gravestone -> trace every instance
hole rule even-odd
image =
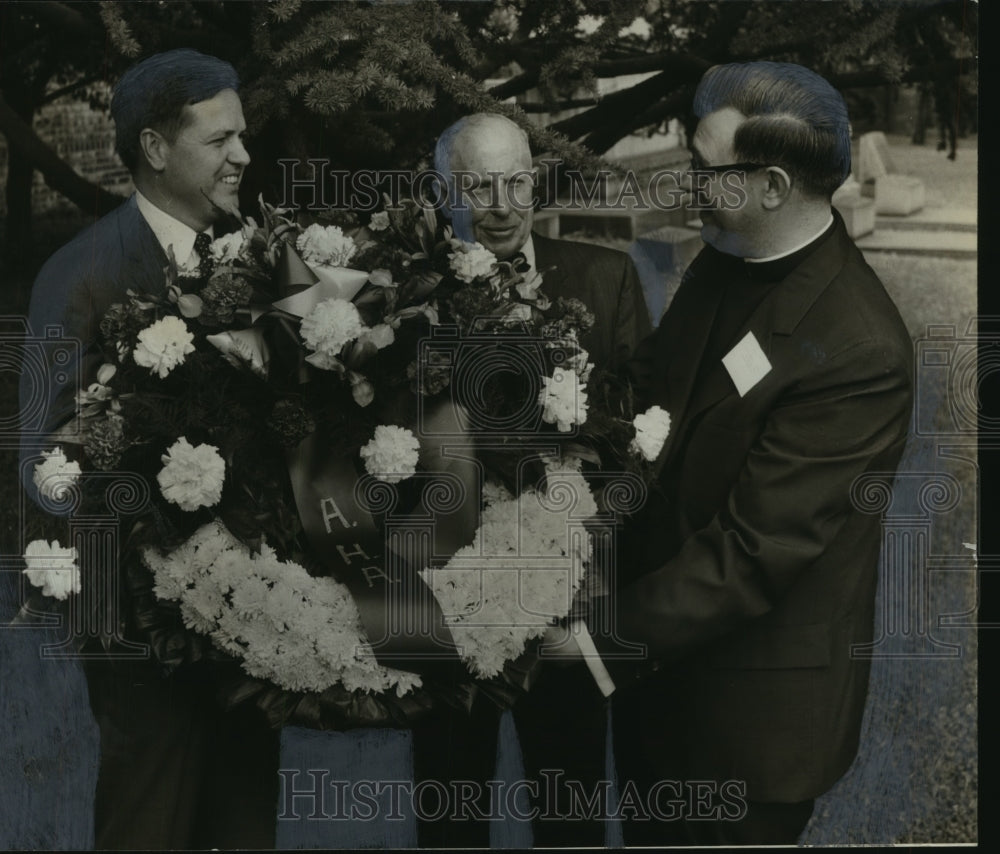
[[[889,174],[875,179],[875,211],[880,214],[906,216],[919,210],[924,206],[925,198],[925,186],[920,179],[905,175]]]
[[[878,178],[891,174],[896,174],[898,171],[891,155],[887,139],[884,133],[880,131],[865,133],[860,138],[858,160],[854,170],[857,181],[864,187]]]
[[[859,150],[855,172],[863,195],[875,198],[875,213],[894,215],[907,215],[921,209],[924,205],[925,191],[923,183],[919,178],[900,174],[892,158],[887,140],[884,133],[878,131],[863,134],[859,141]]]
[[[840,188],[833,194],[832,203],[843,219],[850,238],[857,238],[872,232],[875,227],[875,204],[873,200],[862,195],[861,186],[852,173]]]

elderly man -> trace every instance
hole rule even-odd
[[[624,361],[641,339],[650,333],[649,318],[634,265],[626,254],[605,247],[547,238],[533,232],[535,175],[526,133],[512,121],[498,114],[475,114],[459,120],[440,135],[435,151],[435,170],[448,180],[445,210],[459,239],[480,243],[504,261],[521,252],[531,267],[543,273],[543,292],[551,298],[572,296],[582,301],[597,318],[596,326],[581,342],[598,367],[612,367]]]
[[[503,261],[520,253],[529,265],[543,274],[542,290],[549,298],[574,297],[586,304],[596,318],[595,328],[580,342],[599,369],[620,366],[651,327],[633,263],[626,254],[602,247],[546,238],[532,232],[534,179],[527,134],[512,121],[496,114],[477,114],[462,119],[441,133],[435,152],[435,170],[447,179],[445,211],[459,239],[482,244]],[[588,671],[579,661],[568,668],[545,666],[531,690],[512,707],[527,778],[524,782],[537,815],[533,827],[535,845],[604,845],[606,828],[597,812],[588,816],[581,801],[606,791],[606,704]],[[449,811],[435,819],[418,816],[421,847],[480,847],[489,846],[489,817],[508,816],[513,800],[498,790],[493,809],[490,786],[496,762],[500,708],[482,692],[476,695],[470,712],[445,710],[414,728],[414,760],[416,781],[440,781],[456,792]]]
[[[881,522],[852,501],[853,487],[865,474],[892,480],[906,441],[912,401],[912,343],[895,307],[831,206],[831,196],[850,171],[850,132],[844,100],[823,78],[798,65],[760,62],[719,66],[707,71],[694,96],[698,125],[692,141],[693,168],[712,194],[739,188],[743,203],[702,211],[702,236],[708,245],[693,262],[656,333],[641,344],[631,365],[641,397],[670,411],[674,425],[661,455],[658,485],[631,532],[629,574],[616,598],[618,639],[646,645],[649,659],[637,672],[619,675],[614,707],[616,757],[623,793],[636,794],[645,809],[625,812],[627,844],[794,844],[810,818],[814,800],[846,772],[857,750],[870,666],[851,649],[872,639]]]
[[[207,248],[222,210],[235,208],[241,176],[250,159],[242,142],[245,127],[235,70],[226,62],[189,50],[176,50],[150,57],[127,71],[115,88],[111,105],[118,154],[132,175],[136,191],[132,197],[56,253],[40,271],[31,295],[30,324],[38,332],[53,324],[61,325],[65,336],[81,342],[80,378],[86,386],[101,363],[98,326],[109,306],[126,298],[126,290],[163,294],[169,252],[183,270],[196,274],[207,260]],[[278,736],[250,712],[224,715],[212,702],[211,686],[195,664],[164,679],[154,661],[103,656],[99,643],[85,663],[91,706],[99,727],[101,752],[95,804],[96,849],[273,848],[277,794]],[[48,433],[74,414],[75,384],[54,382],[49,392],[36,388],[25,371],[21,387],[22,409],[45,404]],[[143,641],[125,599],[117,603],[125,639]],[[37,452],[38,440],[24,439],[23,453]]]

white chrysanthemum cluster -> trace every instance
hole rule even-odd
[[[218,520],[201,528],[184,544],[166,557],[148,549],[143,558],[155,575],[154,593],[161,599],[178,600],[186,626],[206,635],[219,647],[238,658],[249,675],[271,681],[288,690],[320,692],[340,682],[346,689],[382,692],[393,687],[399,697],[421,684],[419,675],[378,665],[362,632],[358,610],[346,587],[330,578],[312,578],[300,564],[279,561],[273,549],[264,544],[259,554],[252,554]]]
[[[307,228],[296,239],[296,245],[306,263],[314,263],[332,266],[346,266],[355,253],[356,245],[352,237],[345,235],[339,226],[322,226],[314,223]]]
[[[599,512],[585,478],[571,465],[549,465],[547,494],[542,495],[529,488],[516,500],[499,490],[490,490],[491,503],[486,504],[472,545],[460,549],[442,569],[424,569],[421,574],[439,602],[455,643],[460,647],[463,660],[475,675],[488,678],[500,673],[506,661],[519,657],[530,639],[542,636],[549,625],[569,612],[574,594],[582,582],[589,557],[589,541],[580,529],[580,521]]]
[[[555,424],[559,432],[567,432],[576,424],[583,424],[587,417],[587,396],[585,385],[575,371],[556,367],[551,378],[543,377],[543,387],[539,394],[539,404],[542,408],[542,418],[546,423]]]
[[[658,457],[669,434],[671,422],[669,413],[665,410],[658,406],[653,406],[644,413],[637,415],[632,422],[636,432],[635,438],[631,441],[629,449],[633,453],[641,454],[646,461],[654,461]]]
[[[356,307],[351,301],[338,298],[330,298],[319,303],[301,322],[300,331],[307,347],[315,352],[305,359],[318,368],[329,370],[333,369],[340,364],[338,356],[345,345],[358,337],[367,330]]]
[[[494,269],[497,262],[496,255],[479,243],[467,243],[456,239],[451,241],[451,246],[457,250],[449,255],[449,263],[452,270],[461,281],[471,283],[478,278],[490,275]]]
[[[44,595],[63,600],[73,593],[79,593],[81,589],[80,571],[76,561],[78,556],[75,547],[62,548],[58,541],[35,540],[27,545],[24,556],[26,567],[23,571],[31,584],[41,588]]]
[[[195,350],[193,343],[194,337],[182,319],[169,314],[138,333],[138,342],[133,352],[133,357],[137,365],[148,368],[162,378],[166,377],[174,368],[183,363],[186,356]]]
[[[219,264],[227,264],[242,258],[249,241],[242,231],[236,231],[218,238],[213,241],[210,246],[210,253],[213,259]]]
[[[414,474],[419,454],[419,441],[410,430],[394,425],[377,425],[373,438],[360,450],[360,456],[364,461],[367,472],[380,480],[391,483],[398,482]]]
[[[220,500],[225,476],[225,462],[214,445],[202,444],[193,447],[184,437],[180,437],[161,458],[164,466],[156,477],[165,500],[178,505],[182,510],[189,512],[205,507],[213,506]]]
[[[49,451],[42,451],[43,461],[35,465],[33,473],[33,482],[42,496],[51,500],[58,500],[64,497],[67,489],[71,487],[81,475],[81,469],[79,463],[75,461],[69,461],[61,447],[56,447]]]

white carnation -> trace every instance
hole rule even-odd
[[[546,423],[555,424],[560,432],[568,432],[574,424],[583,424],[587,417],[587,394],[575,371],[556,367],[551,378],[543,377],[543,386],[539,395],[539,405],[543,407],[542,418]]]
[[[225,472],[225,464],[216,447],[204,443],[194,447],[182,436],[161,458],[164,466],[157,477],[163,496],[169,501],[176,504],[183,510],[188,512],[215,505],[221,498]]]
[[[355,241],[349,236],[345,235],[339,226],[323,226],[313,223],[296,239],[296,246],[305,261],[333,266],[346,266],[356,250]]]
[[[35,540],[27,545],[24,557],[27,566],[24,572],[31,584],[42,589],[43,595],[50,596],[63,601],[72,593],[79,593],[81,589],[80,572],[76,562],[78,556],[75,548],[62,548],[57,540],[50,543],[44,540]]]
[[[224,264],[240,259],[243,255],[248,240],[240,230],[217,238],[210,244],[210,254],[217,263]]]
[[[374,214],[369,223],[369,228],[373,231],[382,231],[389,227],[390,223],[388,212],[382,211]]]
[[[361,449],[360,454],[369,473],[380,480],[391,483],[400,481],[413,474],[418,460],[419,441],[410,430],[393,425],[378,425],[373,438]]]
[[[320,357],[319,361],[312,361],[317,367],[330,368],[345,345],[366,331],[357,308],[350,301],[338,298],[330,298],[319,303],[301,322],[300,330],[306,345]]]
[[[67,489],[72,486],[81,475],[81,469],[77,461],[69,461],[59,446],[50,451],[42,451],[44,461],[34,466],[33,481],[42,496],[51,500],[58,500],[64,497]]]
[[[453,239],[450,245],[457,250],[449,255],[449,262],[452,270],[460,280],[469,283],[480,277],[484,277],[491,274],[497,262],[496,255],[479,243],[468,243]]]
[[[195,350],[193,344],[194,336],[188,330],[184,321],[174,315],[168,315],[152,324],[138,334],[138,343],[133,352],[133,357],[137,365],[148,368],[162,378],[167,376],[171,370],[182,363],[187,355]]]
[[[659,406],[653,406],[644,413],[637,415],[632,422],[637,434],[630,444],[630,452],[641,454],[646,461],[653,461],[659,456],[670,430],[670,414]]]

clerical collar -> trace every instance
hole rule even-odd
[[[765,258],[753,259],[748,258],[744,259],[744,271],[749,278],[756,281],[775,281],[783,278],[793,271],[801,262],[824,242],[834,230],[836,220],[831,210],[830,218],[821,230],[789,251]]]
[[[165,253],[170,246],[181,271],[197,270],[200,260],[194,250],[194,243],[197,233],[187,225],[161,209],[154,204],[140,192],[135,190],[136,200],[139,211],[150,227]],[[214,238],[214,228],[211,226],[204,232]]]

